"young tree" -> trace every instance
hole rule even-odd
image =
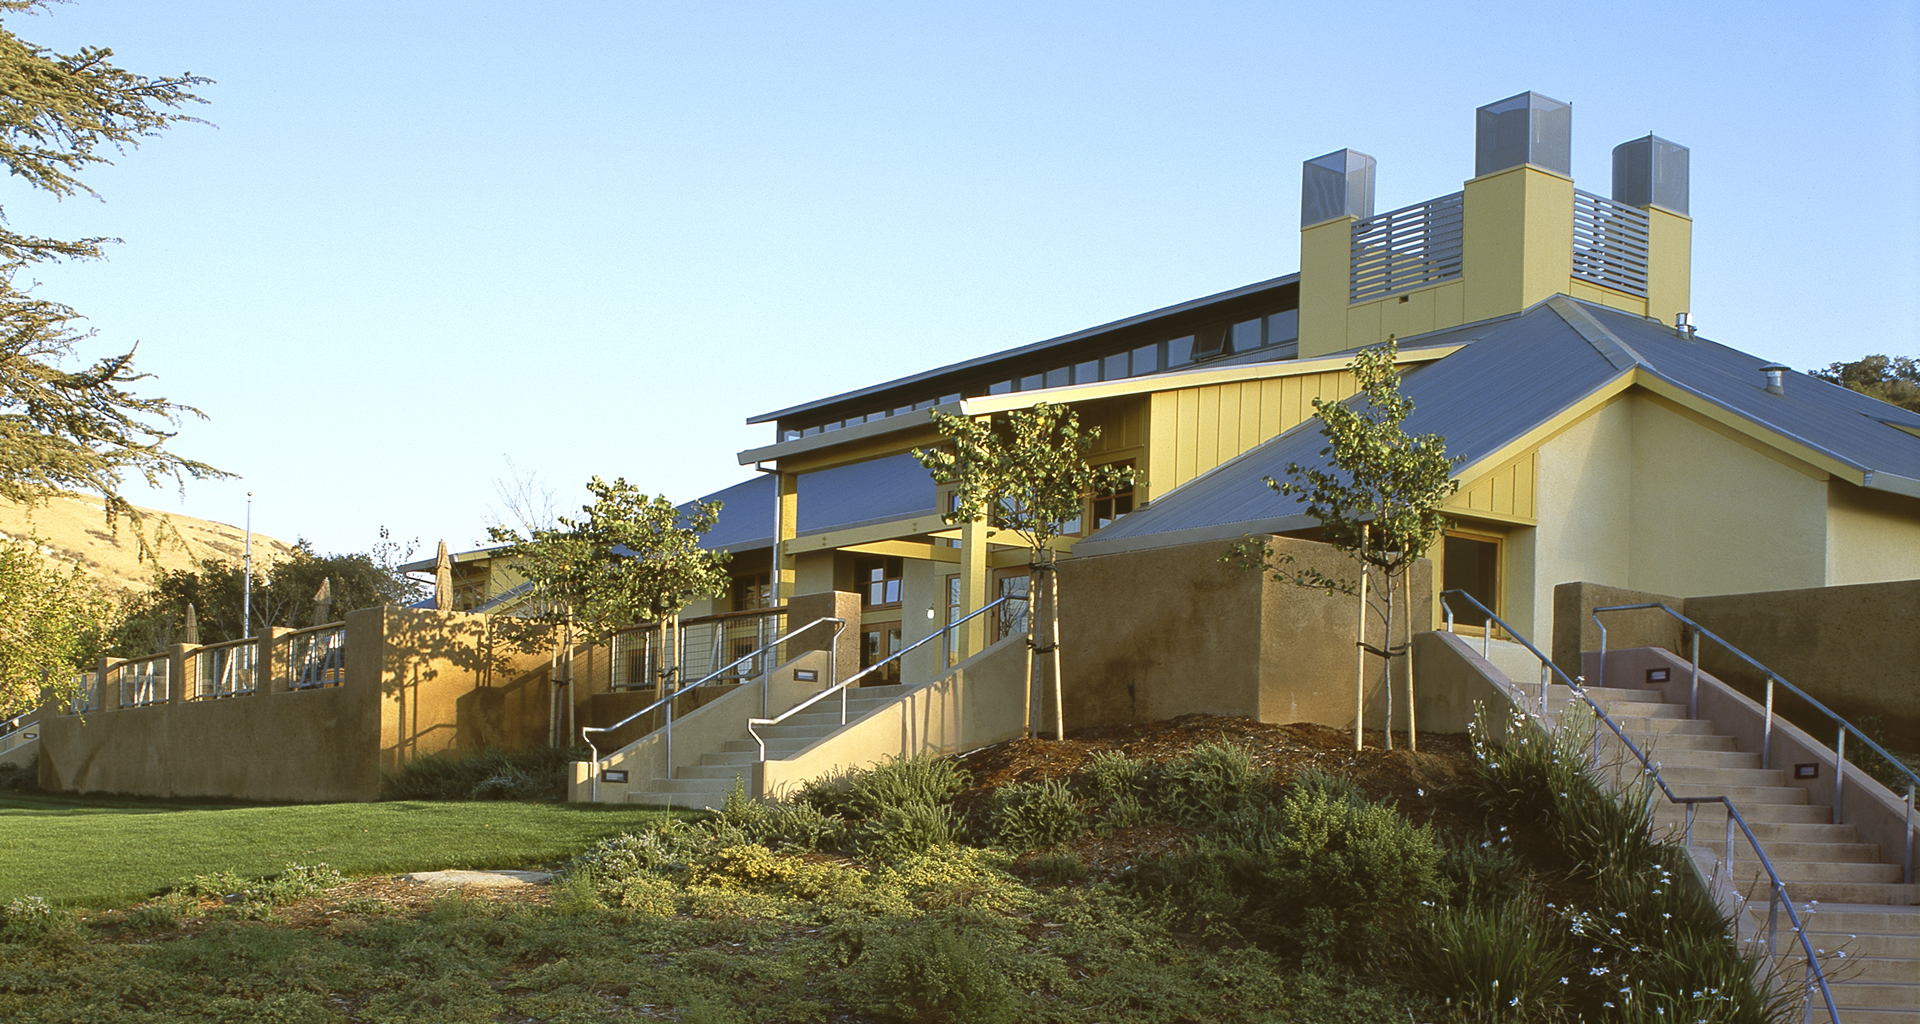
[[[78,691],[76,673],[88,659],[98,656],[100,626],[112,617],[111,603],[92,586],[76,565],[64,571],[46,563],[29,543],[0,542],[0,649],[0,721],[31,710],[46,701],[69,701]]]
[[[1098,427],[1083,430],[1071,407],[1042,403],[986,420],[933,412],[934,424],[949,439],[946,446],[912,452],[939,485],[955,484],[954,509],[943,517],[950,523],[984,520],[990,530],[1015,535],[1029,547],[1029,596],[1041,594],[1044,580],[1050,628],[1045,644],[1035,642],[1036,620],[1030,609],[1028,643],[1034,655],[1051,655],[1057,737],[1065,738],[1054,541],[1064,533],[1067,524],[1081,519],[1088,496],[1112,492],[1132,483],[1132,467],[1090,465],[1085,456],[1101,435]],[[1028,675],[1028,707],[1032,706],[1031,654]]]
[[[695,503],[683,512],[664,496],[648,497],[621,478],[609,483],[595,476],[587,486],[595,501],[583,508],[584,518],[557,517],[557,528],[521,530],[505,526],[489,527],[491,540],[511,546],[506,554],[535,589],[540,618],[583,631],[593,642],[606,642],[617,631],[645,620],[660,624],[663,651],[675,651],[679,611],[697,597],[719,596],[728,592],[727,552],[702,549],[699,540],[717,524],[721,502]],[[664,683],[671,690],[678,665],[663,664]],[[571,636],[563,637],[563,649],[571,649]]]
[[[164,449],[181,414],[200,415],[194,408],[132,390],[146,375],[134,369],[132,350],[87,362],[77,354],[79,346],[94,333],[74,326],[81,316],[67,305],[37,297],[16,284],[25,269],[38,262],[101,258],[109,238],[56,239],[13,231],[0,209],[0,498],[28,504],[62,488],[102,494],[110,523],[123,516],[138,525],[139,512],[118,493],[128,473],[152,483],[228,475]],[[59,197],[96,194],[78,177],[81,172],[189,117],[179,108],[201,100],[189,90],[208,81],[190,74],[152,78],[113,66],[111,50],[87,46],[72,54],[59,54],[0,29],[0,161],[15,179]],[[47,0],[0,0],[0,17],[42,9]]]
[[[1275,557],[1270,545],[1249,539],[1226,557],[1270,572],[1275,579],[1332,593],[1358,594],[1361,628],[1356,668],[1355,747],[1360,749],[1365,652],[1381,656],[1387,665],[1388,743],[1391,747],[1392,658],[1407,654],[1411,639],[1410,619],[1407,646],[1393,648],[1394,586],[1428,550],[1448,522],[1440,510],[1459,487],[1450,475],[1457,460],[1446,456],[1445,439],[1437,434],[1410,435],[1401,427],[1414,405],[1399,392],[1396,341],[1391,336],[1385,344],[1360,351],[1350,365],[1360,393],[1344,402],[1315,398],[1312,403],[1328,445],[1319,452],[1328,462],[1313,468],[1290,462],[1283,482],[1268,476],[1266,485],[1306,506],[1306,512],[1322,524],[1321,540],[1353,555],[1361,569],[1358,582],[1293,565],[1290,556]],[[1375,649],[1365,643],[1368,574],[1380,574],[1386,587],[1385,646]],[[1408,692],[1410,722],[1414,691],[1409,657]]]

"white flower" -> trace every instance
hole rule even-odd
[[[1590,975],[1595,976],[1600,976],[1609,973],[1609,968],[1602,966],[1598,967],[1590,968]]]

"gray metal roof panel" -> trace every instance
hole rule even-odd
[[[1920,415],[1791,369],[1784,373],[1784,395],[1768,394],[1761,368],[1771,362],[1700,337],[1681,339],[1670,326],[1618,311],[1588,306],[1595,317],[1640,352],[1653,370],[1671,382],[1781,434],[1802,442],[1854,468],[1920,478],[1920,439],[1893,424],[1920,431]]]
[[[937,491],[927,470],[909,453],[801,475],[798,482],[799,536],[934,512]],[[701,498],[723,502],[719,521],[702,543],[709,549],[744,550],[772,545],[774,506],[774,481],[770,474],[758,474],[753,478]]]

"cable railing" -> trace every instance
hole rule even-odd
[[[343,685],[345,678],[346,627],[344,623],[331,623],[274,637],[273,644],[285,646],[283,683],[285,690],[292,691]]]
[[[749,718],[748,729],[759,748],[759,761],[764,762],[766,758],[765,740],[757,730],[757,726],[777,726],[796,714],[810,707],[836,692],[841,693],[840,725],[847,725],[848,709],[848,689],[865,676],[878,672],[902,659],[905,655],[937,638],[947,638],[957,627],[974,618],[988,612],[1014,598],[1002,597],[972,612],[850,676],[847,680],[833,684],[775,717]],[[950,643],[943,640],[943,648],[950,650]]]
[[[1841,824],[1847,742],[1851,735],[1881,757],[1897,774],[1905,776],[1903,883],[1914,883],[1914,816],[1916,788],[1920,786],[1920,776],[1845,719],[1747,654],[1683,614],[1659,601],[1597,608],[1590,614],[1601,632],[1600,671],[1604,680],[1607,639],[1606,627],[1599,617],[1601,613],[1658,609],[1687,625],[1691,630],[1689,715],[1697,718],[1697,696],[1700,671],[1700,639],[1703,635],[1766,676],[1761,762],[1762,769],[1770,769],[1776,683],[1804,700],[1837,726],[1834,760],[1833,824]]]
[[[664,740],[667,770],[672,771],[672,748],[673,700],[702,686],[717,682],[735,682],[739,677],[732,672],[740,666],[753,663],[795,637],[823,624],[833,624],[835,628],[829,648],[829,673],[831,678],[831,666],[837,663],[838,642],[847,625],[847,620],[834,617],[822,617],[778,637],[691,684],[663,696],[646,707],[629,715],[613,725],[602,727],[582,727],[582,741],[589,749],[594,769],[591,782],[590,799],[597,801],[602,758],[590,735],[614,732],[657,710],[664,708]],[[765,711],[766,694],[763,688],[763,715]]]
[[[749,648],[760,648],[779,631],[787,609],[783,606],[719,613],[679,621],[678,640],[671,667],[667,667],[658,623],[650,623],[614,633],[610,643],[610,689],[621,690],[658,688],[662,675],[717,671],[725,657],[736,657]],[[756,663],[742,667],[734,675],[750,678],[759,674],[764,666]],[[776,649],[765,661],[768,665],[781,663]]]
[[[1732,884],[1733,831],[1736,825],[1747,840],[1770,882],[1766,935],[1766,956],[1770,961],[1779,955],[1776,951],[1779,910],[1783,907],[1804,954],[1808,976],[1807,991],[1819,990],[1831,1021],[1840,1021],[1825,973],[1784,884],[1760,843],[1730,798],[1723,796],[1682,797],[1675,793],[1660,775],[1657,766],[1586,692],[1582,681],[1569,676],[1523,636],[1464,590],[1447,590],[1440,595],[1448,632],[1453,632],[1453,610],[1447,599],[1449,595],[1460,597],[1486,615],[1489,622],[1497,622],[1515,642],[1519,643],[1543,663],[1543,680],[1549,671],[1592,709],[1597,721],[1605,724],[1640,764],[1669,802],[1686,808],[1682,842],[1691,847],[1693,826],[1699,804],[1721,803],[1728,817],[1720,865],[1725,867],[1730,888]],[[1596,729],[1594,740],[1595,767],[1598,767],[1600,735]],[[1812,1020],[1813,1002],[1808,999],[1805,1019]],[[1546,695],[1543,684],[1539,703],[1544,710]]]

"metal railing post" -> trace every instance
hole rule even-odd
[[[1832,823],[1838,825],[1843,823],[1841,808],[1844,776],[1846,739],[1848,730],[1844,724],[1838,730],[1836,749],[1836,759],[1832,813]]]
[[[1689,697],[1689,719],[1698,719],[1697,701],[1700,667],[1699,631],[1696,629],[1691,632],[1691,675]]]
[[[1775,696],[1774,677],[1769,674],[1765,694],[1765,719],[1763,731],[1762,769],[1771,769],[1771,738],[1773,727],[1774,700]]]

